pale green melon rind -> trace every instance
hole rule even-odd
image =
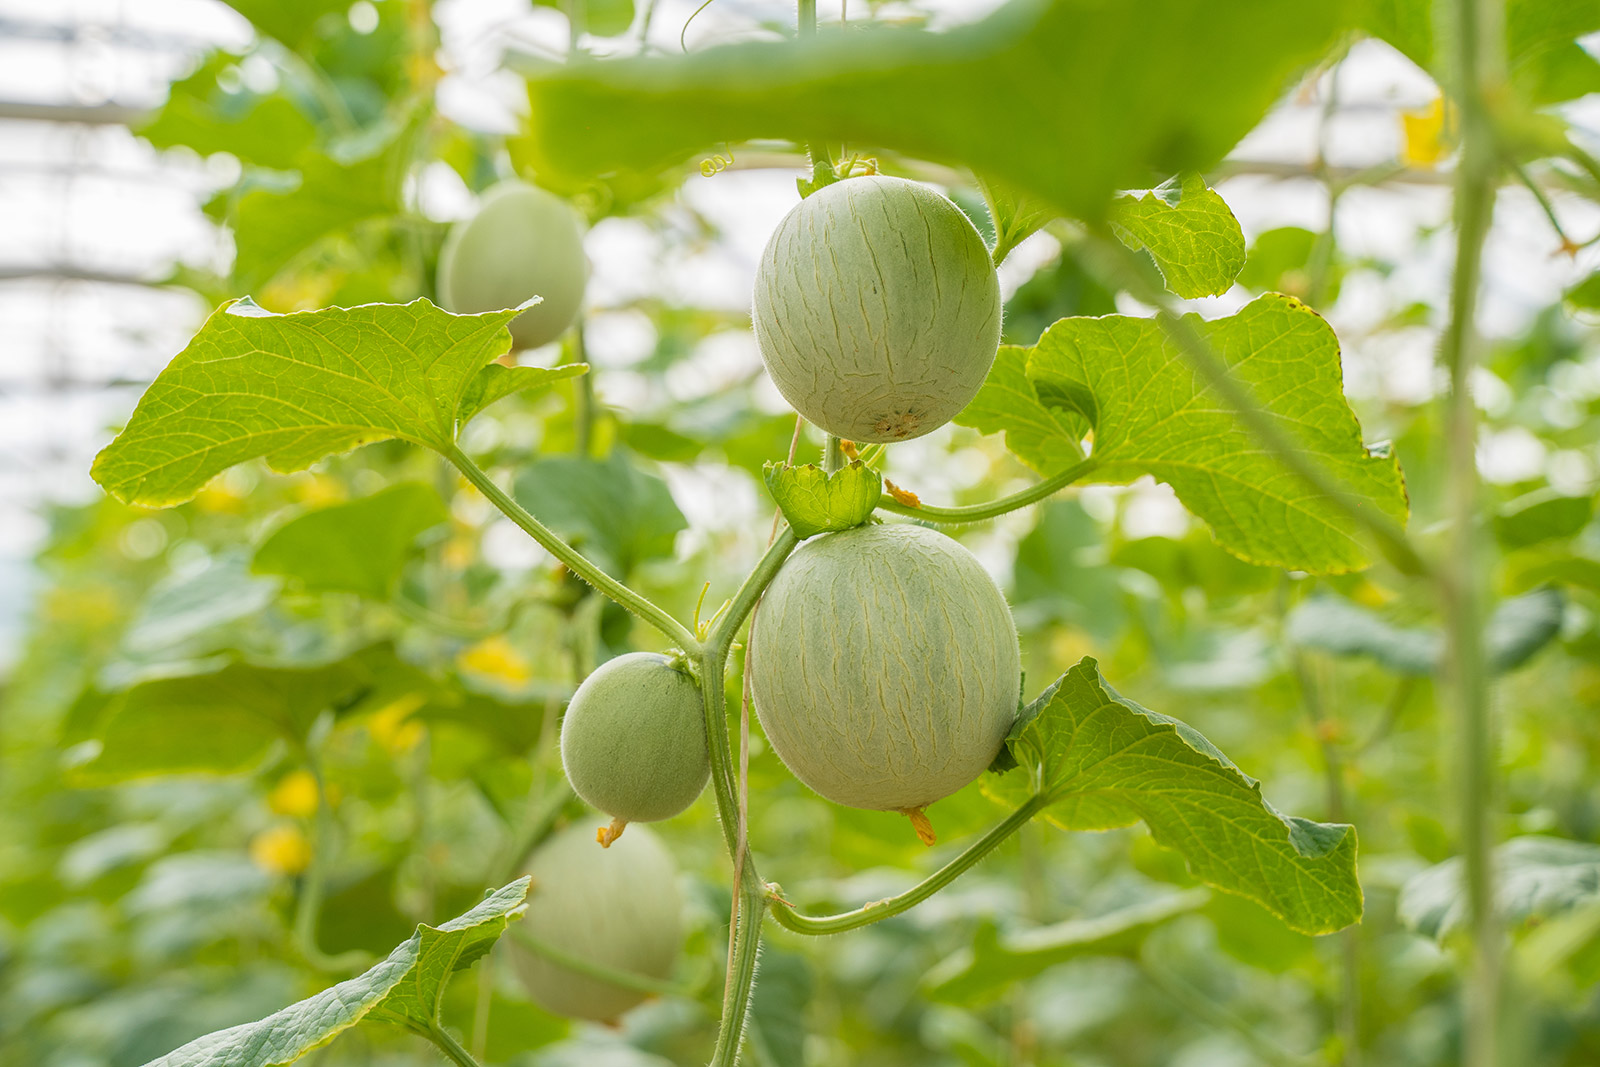
[[[664,843],[646,827],[631,827],[607,849],[596,843],[594,829],[585,820],[549,840],[534,853],[526,872],[533,880],[523,926],[536,940],[602,966],[659,979],[670,977],[682,940],[682,899],[677,885],[678,867]],[[509,943],[513,964],[533,1000],[548,1011],[570,1017],[610,1022],[644,999],[645,994],[571,971],[540,956],[513,938]]]
[[[947,198],[915,182],[871,175],[830,184],[802,201],[779,223],[760,260],[754,293],[753,323],[763,361],[778,390],[801,415],[831,434],[860,442],[905,440],[931,432],[962,410],[979,390],[997,352],[1001,325],[1000,285],[986,246],[970,220]]]
[[[440,251],[437,286],[441,306],[457,314],[472,314],[515,307],[536,295],[542,300],[513,319],[510,327],[516,349],[534,348],[558,339],[577,318],[589,274],[589,264],[583,249],[580,219],[572,207],[555,194],[513,179],[495,185],[485,194],[476,216],[453,226]]]
[[[563,721],[560,742],[563,766],[574,791],[591,806],[628,822],[647,822],[670,818],[685,809],[698,797],[709,779],[710,763],[699,685],[687,674],[674,668],[664,655],[642,652],[621,655],[600,666],[580,685],[569,704]]]
[[[763,596],[756,623],[752,677],[755,708],[769,742],[794,775],[822,796],[845,805],[876,810],[906,810],[925,806],[969,784],[992,762],[1014,720],[1020,683],[1020,654],[1015,626],[1003,595],[976,558],[954,540],[924,527],[900,524],[868,526],[809,540],[791,556]]]

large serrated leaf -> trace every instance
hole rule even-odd
[[[1131,248],[1148,250],[1169,289],[1179,297],[1192,298],[1226,293],[1246,263],[1246,244],[1240,225],[1221,196],[1207,187],[1201,175],[1191,173],[1170,181],[1140,197],[1120,197],[1114,201],[1111,216],[1116,235]]]
[[[456,316],[421,299],[405,305],[377,304],[286,314],[271,314],[245,299],[216,311],[148,389],[121,434],[97,456],[91,474],[105,489],[126,502],[158,507],[179,504],[193,497],[211,477],[238,463],[262,457],[280,473],[303,469],[325,456],[383,439],[400,438],[441,450],[451,448],[458,426],[493,394],[504,395],[504,376],[485,367],[510,347],[508,324],[518,309]],[[568,368],[542,371],[518,368],[517,387],[580,372]]]
[[[1016,807],[1037,793],[1049,802],[1041,816],[1067,830],[1105,830],[1144,821],[1157,842],[1184,855],[1194,876],[1210,886],[1254,900],[1301,933],[1327,933],[1358,921],[1364,907],[1356,873],[1356,834],[1351,825],[1319,823],[1279,813],[1262,797],[1259,782],[1247,776],[1192,727],[1121,697],[1105,683],[1094,660],[1086,658],[1064,675],[1026,710],[1008,743],[1019,769],[985,779],[985,790],[1000,801]]]
[[[823,532],[840,531],[860,525],[870,518],[882,495],[882,478],[878,472],[856,460],[830,474],[814,464],[794,466],[781,463],[768,463],[763,472],[766,485],[795,534],[802,540]]]
[[[531,880],[524,877],[494,892],[470,911],[437,927],[419,925],[415,934],[372,969],[263,1019],[206,1035],[146,1065],[150,1067],[275,1067],[290,1064],[370,1015],[425,1033],[438,1024],[439,999],[451,974],[480,958],[524,908]]]
[[[1029,348],[1009,345],[1001,346],[991,370],[974,398],[953,421],[986,434],[1004,432],[1007,449],[1042,476],[1048,477],[1062,472],[1084,459],[1082,440],[1089,426],[1077,412],[1043,404],[1026,372]]]
[[[541,70],[530,82],[530,164],[541,171],[592,174],[658,169],[725,142],[762,138],[882,146],[919,157],[964,165],[1065,212],[1098,218],[1116,189],[1143,187],[1149,174],[1208,169],[1263,117],[1295,75],[1324,55],[1342,28],[1344,5],[1327,0],[1288,4],[1259,0],[1207,3],[1197,0],[1146,0],[1138,4],[1086,3],[1081,0],[1015,0],[980,22],[937,33],[894,27],[780,43],[759,42],[707,49],[688,56],[633,59]]]
[[[1221,545],[1249,562],[1330,574],[1359,569],[1372,562],[1355,522],[1339,507],[1274,458],[1223,404],[1154,319],[1107,316],[1064,319],[1046,331],[1028,355],[1028,374],[1043,401],[1075,413],[1094,427],[1094,480],[1121,483],[1149,474],[1171,485],[1184,505],[1209,524]],[[1398,461],[1365,448],[1359,425],[1344,396],[1337,338],[1322,317],[1294,298],[1271,293],[1250,303],[1236,315],[1211,321],[1191,319],[1232,373],[1313,463],[1320,464],[1362,506],[1403,524],[1408,506]]]

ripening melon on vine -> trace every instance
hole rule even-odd
[[[677,864],[663,842],[645,827],[636,827],[609,848],[601,849],[586,826],[577,824],[537,848],[526,872],[533,877],[526,915],[519,925],[538,943],[605,968],[660,980],[670,977],[683,938]],[[610,1022],[645,999],[645,993],[578,972],[553,961],[516,937],[509,941],[513,964],[531,998],[548,1011],[570,1017]]]
[[[623,822],[649,822],[673,817],[697,799],[709,779],[710,765],[700,685],[668,656],[646,652],[622,654],[600,666],[583,681],[570,701],[562,724],[560,747],[563,766],[574,791],[587,803]]]
[[[997,352],[1001,326],[1001,300],[997,275],[983,240],[967,216],[949,199],[915,182],[886,176],[869,176],[838,181],[808,196],[779,223],[760,260],[754,294],[753,323],[764,364],[781,394],[805,418],[835,436],[861,442],[890,442],[923,436],[947,422],[967,405],[983,383]]]
[[[920,809],[972,782],[992,762],[1015,718],[1021,681],[1018,636],[1004,595],[974,556],[954,540],[921,526],[888,524],[864,526],[808,540],[790,557],[766,591],[758,609],[752,657],[753,700],[762,727],[781,760],[806,785],[828,799],[853,807],[907,812],[923,834]]]
[[[510,324],[515,349],[534,348],[558,339],[573,323],[578,314],[589,275],[589,264],[583,249],[581,221],[575,210],[564,200],[550,192],[514,179],[499,183],[486,192],[476,216],[453,226],[440,252],[437,282],[438,295],[443,308],[459,314],[472,314],[514,307],[537,295],[542,301],[519,314]]]

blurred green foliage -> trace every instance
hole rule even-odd
[[[203,1033],[256,1019],[325,989],[510,880],[559,778],[554,725],[572,686],[603,657],[660,641],[545,557],[509,563],[490,548],[503,526],[434,454],[389,441],[283,476],[251,462],[212,479],[182,506],[158,512],[105,500],[51,512],[31,633],[0,704],[0,1065],[136,1067]],[[1288,811],[1358,826],[1365,920],[1346,934],[1311,939],[1247,900],[1208,891],[1142,825],[1068,837],[1036,824],[919,910],[840,937],[808,940],[774,930],[763,957],[748,1054],[763,1067],[1231,1063],[1453,1063],[1462,1033],[1454,813],[1440,806],[1450,768],[1434,676],[1440,619],[1410,580],[1386,567],[1326,578],[1242,563],[1193,520],[1152,534],[1136,495],[1096,490],[961,533],[1000,562],[1023,642],[1028,697],[1090,653],[1121,691],[1196,726]],[[686,158],[732,137],[840,138],[969,168],[1098,224],[1118,191],[1212,164],[1355,22],[1426,66],[1432,59],[1431,4],[1014,3],[959,35],[858,28],[810,45],[759,43],[680,59],[549,69],[532,78],[535,124],[507,141],[456,128],[433,111],[435,34],[424,2],[376,0],[377,29],[357,33],[343,2],[235,3],[262,35],[250,54],[207,56],[142,132],[154,145],[233,154],[243,170],[208,206],[237,243],[231,274],[178,278],[216,304],[251,291],[273,312],[427,297],[442,227],[418,213],[405,187],[419,164],[440,159],[479,190],[514,167],[576,198],[591,218],[627,213],[674,243],[702,239],[660,221]],[[1485,412],[1486,432],[1527,434],[1547,453],[1588,457],[1584,486],[1537,475],[1491,487],[1505,758],[1514,1016],[1529,1063],[1578,1066],[1600,1061],[1600,883],[1600,545],[1592,477],[1600,432],[1594,329],[1552,309],[1485,362],[1511,399]],[[585,395],[572,379],[516,395],[505,380],[474,394],[473,448],[513,475],[525,506],[682,619],[734,592],[751,540],[719,528],[690,531],[672,482],[692,468],[759,496],[762,464],[788,455],[794,419],[762,411],[754,380],[687,401],[669,401],[668,376],[742,316],[639,298],[658,335],[637,373],[658,401],[640,410],[590,409],[592,455],[573,454]],[[572,1025],[532,1006],[494,954],[444,989],[441,1018],[489,1063],[639,1066],[704,1062],[714,1035],[730,897],[710,796],[662,828],[686,872],[691,932],[680,971],[689,994],[653,1000],[612,1029]],[[750,740],[751,838],[764,872],[807,908],[849,907],[905,889],[952,849],[924,850],[897,816],[828,806],[792,780],[757,734]],[[1019,349],[1007,349],[984,405],[930,450],[967,471],[953,503],[983,502],[1077,459],[1081,425],[1041,400]],[[1594,60],[1573,41],[1600,26],[1592,4],[1511,3],[1509,59],[1530,107],[1595,90]],[[1328,234],[1295,228],[1262,233],[1221,283],[1326,299],[1399,266],[1348,258]],[[1443,540],[1438,414],[1427,399],[1360,402],[1366,441],[1388,439],[1403,462],[1415,537],[1435,549]],[[1052,227],[1064,251],[1024,281],[1006,309],[1007,342],[1030,346],[1060,317],[1115,312],[1114,293],[1081,257],[1081,229]],[[313,1056],[320,1065],[434,1063],[437,1054],[402,1028],[366,1022]],[[953,847],[992,824],[999,809],[974,785],[930,811]],[[275,89],[247,89],[239,64],[260,56],[274,67]],[[625,29],[631,4],[589,9],[594,33]],[[1565,296],[1579,312],[1600,306],[1593,278]],[[888,471],[914,489],[931,473],[890,457]],[[730,722],[738,712],[738,670],[728,680]],[[564,804],[555,819],[594,818]]]

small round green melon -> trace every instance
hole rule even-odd
[[[536,295],[543,299],[513,319],[510,325],[515,349],[534,348],[558,339],[573,323],[579,311],[590,270],[583,248],[580,220],[573,208],[554,193],[511,179],[493,186],[484,196],[477,215],[452,227],[440,252],[437,288],[442,307],[458,314],[471,314],[514,307]]]
[[[697,799],[709,779],[710,766],[701,691],[696,681],[661,654],[641,652],[621,655],[600,666],[579,686],[566,711],[560,741],[562,761],[573,790],[590,805],[625,822],[649,822],[673,817]]]
[[[946,423],[974,398],[993,362],[1000,338],[1001,302],[998,279],[985,244],[969,219],[947,198],[915,182],[883,175],[837,181],[806,198],[779,223],[760,260],[755,288],[753,322],[762,358],[781,395],[805,418],[833,435],[859,442],[889,442],[919,437]]]
[[[974,556],[956,541],[921,526],[871,525],[808,540],[790,557],[764,594],[757,616],[752,675],[754,701],[760,722],[778,756],[800,780],[827,799],[856,808],[912,812],[969,784],[992,762],[1014,720],[1020,685],[1019,641],[1005,597]]]
[[[677,865],[662,840],[645,827],[635,827],[608,848],[599,847],[588,823],[579,823],[556,835],[536,850],[526,871],[533,879],[526,916],[520,924],[533,938],[564,953],[612,969],[658,979],[669,978],[683,939]],[[548,1011],[570,1017],[610,1022],[643,1000],[646,994],[578,973],[546,958],[513,937],[509,943],[514,965],[531,998]]]

